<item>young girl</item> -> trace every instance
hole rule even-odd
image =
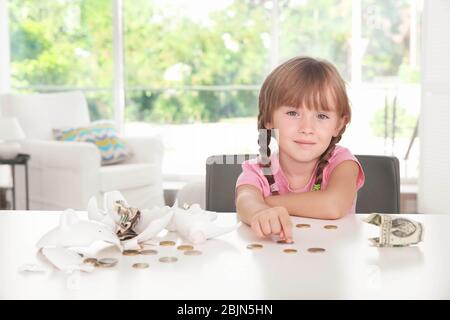
[[[355,211],[357,191],[364,183],[364,175],[361,165],[348,149],[336,145],[340,140],[352,116],[344,82],[333,65],[326,61],[305,57],[296,57],[280,65],[267,77],[260,91],[258,120],[260,155],[257,159],[244,162],[242,166],[243,170],[236,183],[236,204],[237,212],[241,220],[249,225],[259,237],[275,234],[288,242],[292,241],[292,226],[290,215],[324,219],[337,219]],[[271,156],[270,139],[275,132],[279,151]]]

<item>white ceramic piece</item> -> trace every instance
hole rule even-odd
[[[67,209],[60,215],[60,222],[59,226],[49,231],[38,241],[36,245],[38,248],[57,247],[72,247],[89,246],[97,241],[103,241],[117,246],[121,250],[120,242],[115,233],[110,230],[107,226],[96,221],[82,220],[79,219],[75,211],[71,209]]]
[[[55,248],[42,248],[41,251],[44,256],[57,268],[62,271],[67,272],[72,272],[78,270],[82,271],[89,272],[93,271],[95,267],[91,265],[83,264],[83,258],[75,252],[66,248],[58,247]]]

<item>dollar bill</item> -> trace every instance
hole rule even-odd
[[[121,241],[126,240],[133,238],[137,236],[137,234],[134,230],[134,228],[139,221],[141,214],[140,210],[137,208],[127,207],[123,201],[119,200],[115,202],[114,208],[115,212],[119,215],[119,223],[116,229],[116,233]]]
[[[363,221],[380,227],[380,237],[370,238],[369,240],[374,246],[381,247],[404,247],[416,244],[423,240],[424,229],[423,224],[410,219],[404,218],[403,217],[377,213],[373,213],[366,217]]]

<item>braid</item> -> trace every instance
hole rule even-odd
[[[269,184],[270,190],[272,195],[277,195],[279,194],[277,185],[276,185],[274,177],[272,173],[271,166],[271,161],[270,159],[271,151],[269,146],[271,141],[271,129],[259,129],[258,144],[260,146],[259,151],[259,164],[262,169],[265,176]]]
[[[345,126],[337,136],[332,138],[330,143],[327,149],[321,155],[318,163],[316,175],[315,182],[313,186],[313,191],[317,191],[321,190],[321,186],[323,178],[323,172],[324,168],[328,165],[328,161],[330,158],[335,148],[336,144],[340,141],[345,130]]]

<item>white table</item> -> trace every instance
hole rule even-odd
[[[42,274],[18,272],[20,265],[37,262],[35,243],[48,230],[57,225],[59,214],[54,212],[12,211],[0,211],[0,299],[30,298],[53,299],[218,299],[429,299],[450,299],[450,215],[405,215],[425,224],[424,242],[412,247],[400,248],[377,248],[369,246],[368,238],[379,235],[377,227],[361,222],[364,215],[351,215],[336,221],[327,221],[293,217],[293,223],[310,223],[311,229],[294,229],[295,245],[282,245],[268,239],[262,241],[254,236],[246,225],[242,225],[238,230],[195,247],[204,253],[200,256],[185,256],[174,247],[157,247],[160,253],[156,256],[121,256],[117,249],[111,248],[101,253],[106,257],[116,257],[120,259],[118,265],[111,269],[97,269],[92,273],[80,273],[68,274],[52,269]],[[229,213],[219,215],[218,223],[228,224],[236,221],[236,214]],[[157,259],[163,256],[176,256],[180,260],[173,264],[162,264]],[[130,266],[137,261],[147,262],[151,265],[148,269],[136,270]],[[262,243],[264,248],[258,251],[247,250],[246,245],[253,242]],[[322,247],[326,249],[326,253],[311,253],[306,250],[310,247]],[[298,249],[297,254],[286,254],[282,250],[289,247]],[[327,230],[322,227],[326,224],[337,224],[338,230]],[[173,239],[174,233],[165,233],[161,237]]]

